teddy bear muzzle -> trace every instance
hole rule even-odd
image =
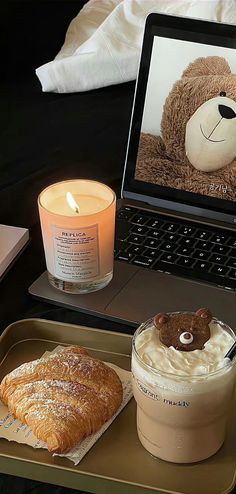
[[[189,332],[183,331],[185,332],[181,333],[179,339],[182,344],[186,344],[187,345],[192,343],[193,341],[193,335]]]

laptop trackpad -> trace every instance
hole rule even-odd
[[[219,288],[187,280],[174,276],[156,272],[139,269],[125,286],[112,300],[106,307],[106,313],[126,319],[130,321],[143,321],[159,312],[164,312],[182,310],[190,310],[194,311],[201,307],[208,307],[212,310],[213,314],[233,327],[236,325],[236,316],[232,311],[235,301],[235,293]]]

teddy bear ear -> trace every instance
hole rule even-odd
[[[157,328],[160,325],[166,324],[169,320],[170,319],[168,315],[164,313],[161,313],[157,314],[154,318],[154,324]]]
[[[231,74],[231,70],[229,65],[225,58],[216,56],[211,56],[207,57],[201,57],[197,58],[194,62],[190,63],[183,73],[181,78],[190,77],[195,77],[213,75],[218,75]]]
[[[196,315],[200,317],[208,324],[212,319],[212,314],[210,310],[206,308],[201,308],[196,311]]]

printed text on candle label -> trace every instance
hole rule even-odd
[[[54,253],[55,276],[56,276],[67,281],[80,281],[93,279],[99,275],[99,254],[98,231],[98,225],[94,225],[87,227],[72,229],[74,230],[58,227],[54,225],[52,227],[53,235]]]

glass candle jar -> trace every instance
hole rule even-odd
[[[61,182],[51,185],[41,192],[38,199],[39,212],[49,281],[56,288],[69,293],[86,293],[98,290],[106,286],[112,278],[113,274],[114,244],[115,214],[116,200],[115,193],[107,186],[96,181],[78,179]]]

